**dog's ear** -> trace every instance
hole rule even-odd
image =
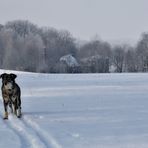
[[[12,73],[10,75],[11,78],[15,80],[15,78],[18,76]]]
[[[4,79],[4,77],[8,74],[4,73],[0,75],[0,78]]]

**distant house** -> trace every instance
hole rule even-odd
[[[67,54],[69,55],[62,56],[59,61],[59,67],[58,65],[59,71],[59,72],[68,73],[78,73],[79,71],[79,67],[80,67],[78,62],[77,61],[75,57],[74,58],[71,54]]]

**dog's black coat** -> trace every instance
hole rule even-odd
[[[11,73],[11,74],[4,73],[0,75],[0,78],[2,78],[2,88],[1,86],[3,100],[5,113],[4,118],[4,119],[8,119],[8,104],[11,109],[11,112],[15,114],[16,115],[20,118],[21,116],[21,92],[20,88],[16,82],[15,81],[15,77],[16,79],[17,75]]]

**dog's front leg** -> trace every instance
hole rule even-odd
[[[12,114],[13,112],[13,110],[12,101],[9,102],[9,106],[10,108]]]
[[[17,108],[16,103],[12,104],[14,105],[14,113],[17,117]]]
[[[3,119],[8,119],[8,110],[7,112],[8,108],[8,100],[6,99],[5,98],[3,102],[4,104],[4,111],[5,111]]]
[[[21,113],[21,107],[19,105],[18,110],[17,117],[20,118],[21,118],[22,114]]]

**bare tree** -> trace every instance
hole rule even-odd
[[[116,46],[113,51],[112,56],[112,60],[114,67],[115,65],[116,71],[117,72],[121,72],[119,73],[123,72],[124,60],[124,48],[121,46]]]
[[[137,55],[138,59],[138,70],[143,72],[148,71],[148,33],[143,33],[140,41],[138,42],[136,50]]]
[[[91,41],[85,44],[81,47],[80,48],[78,53],[79,57],[80,60],[82,65],[81,64],[82,73],[83,71],[86,72],[109,72],[109,63],[111,55],[111,49],[110,45],[106,42],[101,41],[97,40],[92,40],[94,41]]]
[[[138,66],[137,61],[138,63],[137,58],[136,51],[131,47],[132,48],[128,49],[129,50],[125,52],[125,71],[128,72],[137,72],[138,70]]]

